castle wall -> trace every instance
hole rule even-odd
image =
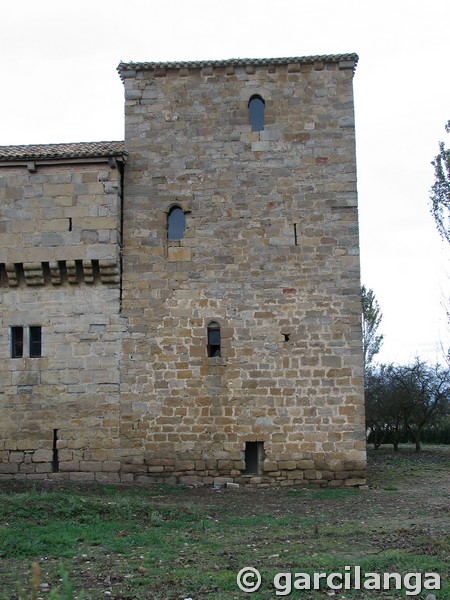
[[[281,65],[123,69],[126,101],[126,148],[129,155],[125,177],[123,312],[128,321],[121,364],[121,412],[122,478],[126,481],[170,481],[188,483],[231,481],[261,485],[288,484],[325,486],[364,485],[365,450],[356,174],[352,87],[353,61]],[[187,228],[181,241],[167,240],[167,215],[175,204],[184,210]],[[247,111],[248,100],[256,93],[265,100],[265,130],[251,131]],[[221,325],[221,357],[207,356],[207,326],[211,320]],[[247,450],[258,441],[258,455],[250,469]]]
[[[365,482],[365,443],[357,198],[352,83],[355,56],[318,59],[169,64],[128,64],[118,66],[125,85],[127,161],[122,192],[123,145],[117,142],[0,148],[0,330],[0,478],[66,478],[81,480],[207,484],[229,482],[258,485],[362,486]],[[255,96],[264,101],[264,127],[249,125],[248,103]],[[184,216],[186,231],[168,238],[168,218],[175,206]],[[208,325],[220,326],[220,344],[214,327],[208,344]]]
[[[100,163],[4,165],[0,167],[0,204],[2,214],[0,244],[0,301],[1,305],[0,384],[0,477],[33,478],[59,477],[80,480],[118,481],[120,465],[119,418],[119,362],[124,323],[120,315],[119,251],[121,211],[120,173],[104,160]],[[30,357],[30,326],[41,326],[41,356]],[[22,356],[12,358],[12,330],[15,326],[21,328],[24,337]]]

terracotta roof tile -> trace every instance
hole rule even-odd
[[[109,142],[89,142],[31,145],[20,145],[0,146],[0,161],[53,159],[78,158],[90,158],[116,156],[125,154],[124,142],[120,141],[111,141]]]
[[[120,62],[117,68],[122,79],[126,71],[141,70],[168,69],[190,68],[194,69],[198,69],[209,66],[214,67],[239,66],[245,66],[249,65],[256,66],[282,65],[295,63],[308,64],[316,62],[330,62],[353,61],[355,67],[358,61],[358,55],[353,52],[348,54],[324,55],[318,55],[298,57],[262,58],[240,58],[220,60],[186,61],[162,62]]]

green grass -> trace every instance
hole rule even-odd
[[[84,590],[85,600],[110,598],[119,600],[172,600],[185,598],[219,600],[249,597],[262,600],[276,597],[272,582],[276,572],[344,572],[345,566],[360,565],[364,571],[401,573],[431,571],[440,573],[443,579],[448,572],[450,541],[448,534],[448,490],[444,482],[449,455],[431,452],[418,458],[410,452],[397,455],[385,449],[371,459],[371,478],[374,488],[364,492],[342,489],[305,490],[301,489],[214,491],[210,489],[197,490],[174,486],[129,487],[2,483],[0,487],[0,600],[18,599],[17,588],[30,589],[29,576],[31,562],[38,563],[41,571],[40,584],[47,584],[46,590],[68,589],[68,583],[61,574],[61,565],[76,591]],[[236,586],[236,574],[244,565],[260,569],[264,582],[256,595],[244,595]],[[324,599],[324,591],[302,592],[293,590],[293,597]],[[345,598],[377,598],[376,592],[345,591]],[[450,589],[446,582],[443,590],[435,593],[439,599],[450,599]],[[49,598],[49,593],[41,590],[40,595]],[[408,597],[390,594],[389,598]],[[435,478],[441,472],[442,481]]]

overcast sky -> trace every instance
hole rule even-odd
[[[405,363],[417,356],[431,361],[442,360],[441,346],[450,346],[450,333],[443,305],[450,294],[449,248],[439,238],[429,211],[429,190],[433,182],[432,158],[437,154],[439,141],[450,142],[443,126],[450,117],[450,86],[448,73],[450,4],[447,0],[320,0],[126,0],[78,0],[74,3],[55,0],[24,0],[14,3],[2,2],[0,17],[1,92],[0,97],[0,145],[123,139],[123,87],[115,69],[120,61],[157,61],[296,56],[357,52],[360,57],[354,81],[355,99],[362,276],[363,283],[374,290],[383,311],[382,330],[385,340],[379,361]]]

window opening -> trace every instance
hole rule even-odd
[[[54,428],[53,432],[53,436],[52,457],[52,472],[55,473],[59,472],[59,461],[57,444],[58,440],[58,430]]]
[[[294,243],[296,247],[298,244],[297,229],[297,225],[298,224],[294,223]]]
[[[252,131],[260,131],[264,130],[264,119],[265,103],[262,97],[258,95],[255,95],[250,98],[248,105],[249,120],[251,127]]]
[[[246,442],[245,449],[245,474],[250,475],[259,475],[261,472],[262,463],[265,457],[264,448],[263,442]]]
[[[284,341],[286,342],[290,341],[290,334],[283,334],[284,336]]]
[[[72,217],[69,217],[69,232],[73,231],[72,230]]]
[[[23,341],[24,335],[22,326],[11,327],[11,358],[19,358],[23,357]]]
[[[183,211],[179,206],[175,206],[169,211],[167,221],[167,228],[168,240],[181,240],[184,234],[186,226],[185,219],[185,215]]]
[[[29,355],[31,358],[36,357],[42,357],[42,326],[30,326],[29,331]]]
[[[213,321],[208,324],[207,331],[207,349],[208,357],[221,357],[221,340],[220,327],[218,323]]]

